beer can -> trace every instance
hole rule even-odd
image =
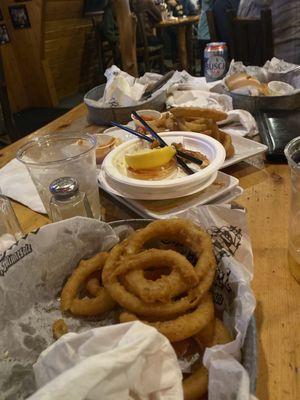
[[[228,62],[228,50],[227,46],[225,42],[215,42],[207,44],[204,52],[205,72],[206,81],[210,82],[218,80],[223,78],[227,72]]]

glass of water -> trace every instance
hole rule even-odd
[[[21,229],[17,218],[12,207],[9,199],[5,195],[0,194],[0,252],[2,252],[8,248],[17,241],[23,236],[22,230]]]
[[[285,153],[291,172],[291,200],[289,220],[289,232],[288,255],[289,268],[293,276],[294,276],[298,283],[300,283],[300,137],[297,137],[288,144],[285,149]]]
[[[55,179],[63,177],[74,177],[78,182],[81,191],[86,193],[94,218],[99,218],[100,214],[99,193],[97,182],[96,155],[95,151],[97,143],[96,138],[90,134],[64,133],[53,133],[53,134],[36,138],[30,141],[18,150],[17,155],[17,159],[25,164],[35,185],[49,216],[49,209],[51,194],[49,190],[49,186]]]

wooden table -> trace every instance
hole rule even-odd
[[[191,50],[192,38],[192,26],[199,21],[199,16],[190,16],[182,18],[167,19],[160,22],[157,26],[162,29],[170,27],[175,27],[177,32],[178,53],[181,69],[188,70],[189,66],[189,59],[191,59],[191,55],[192,49]]]
[[[257,301],[256,316],[258,331],[259,357],[259,370],[257,390],[257,397],[261,400],[295,400],[300,399],[300,380],[299,376],[300,360],[300,335],[299,331],[300,311],[300,287],[289,273],[286,256],[290,182],[289,171],[286,165],[274,165],[266,163],[262,157],[256,157],[249,162],[240,163],[225,170],[239,179],[244,191],[243,195],[238,199],[238,203],[248,209],[248,221],[254,256],[255,273],[253,283],[253,287]],[[64,116],[38,131],[34,135],[39,135],[59,130],[98,131],[99,127],[88,126],[85,119],[86,108],[82,105],[77,107]],[[14,209],[25,233],[49,222],[47,218],[17,203],[13,203]],[[136,217],[133,213],[111,200],[108,196],[101,193],[102,212],[106,221]],[[0,168],[15,156],[16,150],[33,135],[30,135],[0,151]]]

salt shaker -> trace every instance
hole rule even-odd
[[[87,197],[85,193],[79,191],[79,186],[78,182],[75,178],[71,177],[62,177],[55,180],[49,185],[49,189],[52,195],[50,202],[50,217],[54,223],[55,222],[66,219],[71,218],[75,216],[81,216],[86,217],[93,218],[93,216],[89,202]]]

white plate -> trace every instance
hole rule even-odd
[[[103,131],[103,134],[115,135],[114,134],[118,135],[118,137],[122,138],[122,133],[127,139],[127,141],[133,138],[134,136],[131,134],[125,131],[124,130],[114,126],[110,127]],[[129,121],[125,126],[126,126],[132,129],[135,129],[135,125],[133,121]],[[125,142],[125,139],[124,140]]]
[[[98,176],[98,182],[99,186],[107,192],[115,195],[131,199],[142,200],[164,200],[178,198],[194,194],[199,192],[205,189],[213,183],[217,177],[218,172],[215,173],[206,180],[189,190],[183,189],[179,191],[169,191],[163,192],[161,191],[157,193],[153,192],[151,188],[145,191],[143,191],[139,188],[124,187],[115,182],[108,177],[103,169],[101,169]]]
[[[206,135],[189,132],[174,131],[160,134],[168,144],[175,142],[180,142],[187,148],[195,151],[199,151],[206,155],[210,162],[208,166],[202,170],[194,164],[192,168],[197,171],[192,175],[186,175],[179,167],[177,172],[168,179],[155,181],[134,179],[126,176],[126,171],[125,154],[135,151],[145,144],[138,139],[132,140],[121,145],[108,154],[103,163],[103,167],[107,175],[113,180],[122,184],[134,187],[145,188],[152,188],[152,190],[171,189],[175,189],[183,186],[187,189],[202,181],[207,179],[223,165],[225,158],[225,151],[223,146],[216,140]],[[144,146],[148,147],[147,142]]]
[[[237,134],[231,134],[233,144],[235,148],[235,155],[229,159],[225,161],[222,168],[228,167],[244,160],[251,157],[264,152],[267,150],[267,146],[258,142],[248,139]],[[114,127],[107,130],[102,133],[108,133],[112,136],[119,138],[123,142],[131,140],[134,136],[132,134],[128,133],[123,130]],[[127,125],[131,127],[132,122],[133,123],[132,121]]]
[[[242,161],[253,156],[264,152],[267,150],[267,146],[265,145],[249,139],[247,139],[238,135],[232,135],[232,142],[235,149],[235,153],[234,156],[226,160],[225,161],[222,168],[224,168],[232,165]]]
[[[230,199],[237,197],[240,193],[240,191],[234,192],[237,194],[233,197],[229,193],[237,187],[239,182],[236,178],[218,171],[218,175],[216,181],[206,189],[197,194],[180,199],[174,199],[174,206],[170,200],[166,201],[156,201],[150,202],[160,204],[164,209],[164,206],[169,207],[168,210],[158,212],[150,208],[146,201],[140,201],[121,197],[108,191],[112,196],[132,210],[136,213],[143,217],[148,217],[156,219],[161,219],[168,218],[194,207],[208,203],[212,203],[216,200],[227,194]]]

